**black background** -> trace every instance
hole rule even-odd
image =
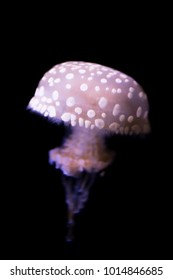
[[[91,3],[85,2],[79,5],[66,3],[66,7],[54,7],[51,3],[43,4],[39,7],[19,6],[12,7],[4,25],[5,41],[5,47],[1,57],[6,61],[4,81],[6,102],[2,119],[6,131],[1,138],[6,141],[2,148],[2,161],[6,171],[2,171],[1,198],[1,243],[0,258],[5,259],[170,259],[172,244],[170,186],[167,156],[171,158],[170,151],[166,152],[169,137],[166,125],[169,118],[164,99],[166,94],[164,78],[165,72],[165,62],[170,62],[167,53],[167,22],[160,17],[167,16],[161,7],[146,7],[141,4],[117,6],[116,2],[112,5],[106,3],[95,6]],[[76,219],[75,240],[72,244],[65,244],[66,222],[66,206],[60,173],[48,164],[48,151],[61,143],[65,130],[63,125],[57,126],[49,123],[44,119],[27,111],[26,106],[33,95],[40,79],[53,65],[66,61],[73,60],[96,62],[117,69],[131,76],[141,84],[148,96],[150,107],[150,118],[152,133],[146,139],[134,140],[123,137],[113,139],[109,142],[110,146],[118,152],[117,160],[108,168],[104,177],[98,177],[92,187],[89,200],[85,208]]]

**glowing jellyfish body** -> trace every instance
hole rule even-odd
[[[89,193],[89,189],[93,183],[95,175],[106,168],[114,159],[115,153],[106,149],[104,141],[105,135],[114,134],[128,135],[139,134],[145,134],[150,131],[150,127],[148,119],[148,102],[146,94],[140,85],[132,78],[114,69],[93,63],[75,61],[62,63],[55,66],[46,73],[41,80],[37,88],[34,97],[30,100],[28,108],[58,122],[62,121],[66,124],[72,126],[72,133],[65,141],[62,147],[55,148],[49,151],[49,162],[55,164],[56,168],[61,170],[63,174],[63,183],[65,187],[66,195],[66,202],[68,206],[68,228],[67,241],[72,240],[73,236],[74,214],[79,213],[87,200]]]

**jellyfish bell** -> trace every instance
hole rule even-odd
[[[61,170],[63,174],[63,182],[66,193],[66,202],[68,206],[68,230],[67,241],[72,240],[72,234],[74,223],[74,215],[80,212],[88,198],[90,188],[94,181],[96,174],[103,171],[111,164],[115,157],[115,152],[108,150],[105,144],[105,136],[113,134],[130,135],[147,134],[150,130],[150,126],[148,118],[148,112],[149,108],[148,103],[147,96],[142,87],[131,77],[121,72],[108,67],[93,63],[73,61],[71,62],[66,62],[56,65],[46,73],[41,80],[37,88],[34,96],[30,101],[28,106],[31,110],[39,113],[58,123],[62,121],[72,128],[72,132],[62,145],[49,151],[49,160],[50,164],[55,164],[56,168]]]

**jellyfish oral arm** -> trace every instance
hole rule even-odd
[[[55,164],[56,169],[61,169],[64,174],[68,176],[76,177],[80,173],[85,171],[91,173],[95,172],[97,173],[106,168],[114,159],[115,153],[111,151],[108,151],[106,147],[104,142],[104,138],[100,132],[96,131],[90,131],[89,129],[76,127],[77,128],[73,128],[73,131],[69,138],[68,137],[62,147],[53,149],[49,151],[49,164]]]

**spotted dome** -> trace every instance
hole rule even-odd
[[[93,63],[73,61],[75,62],[66,62],[56,65],[43,76],[37,88],[34,96],[29,103],[29,108],[45,116],[53,119],[58,122],[63,121],[72,125],[82,127],[93,130],[107,130],[115,133],[128,134],[136,134],[149,132],[150,128],[148,120],[148,102],[146,94],[140,85],[131,77],[121,72],[108,67]]]

